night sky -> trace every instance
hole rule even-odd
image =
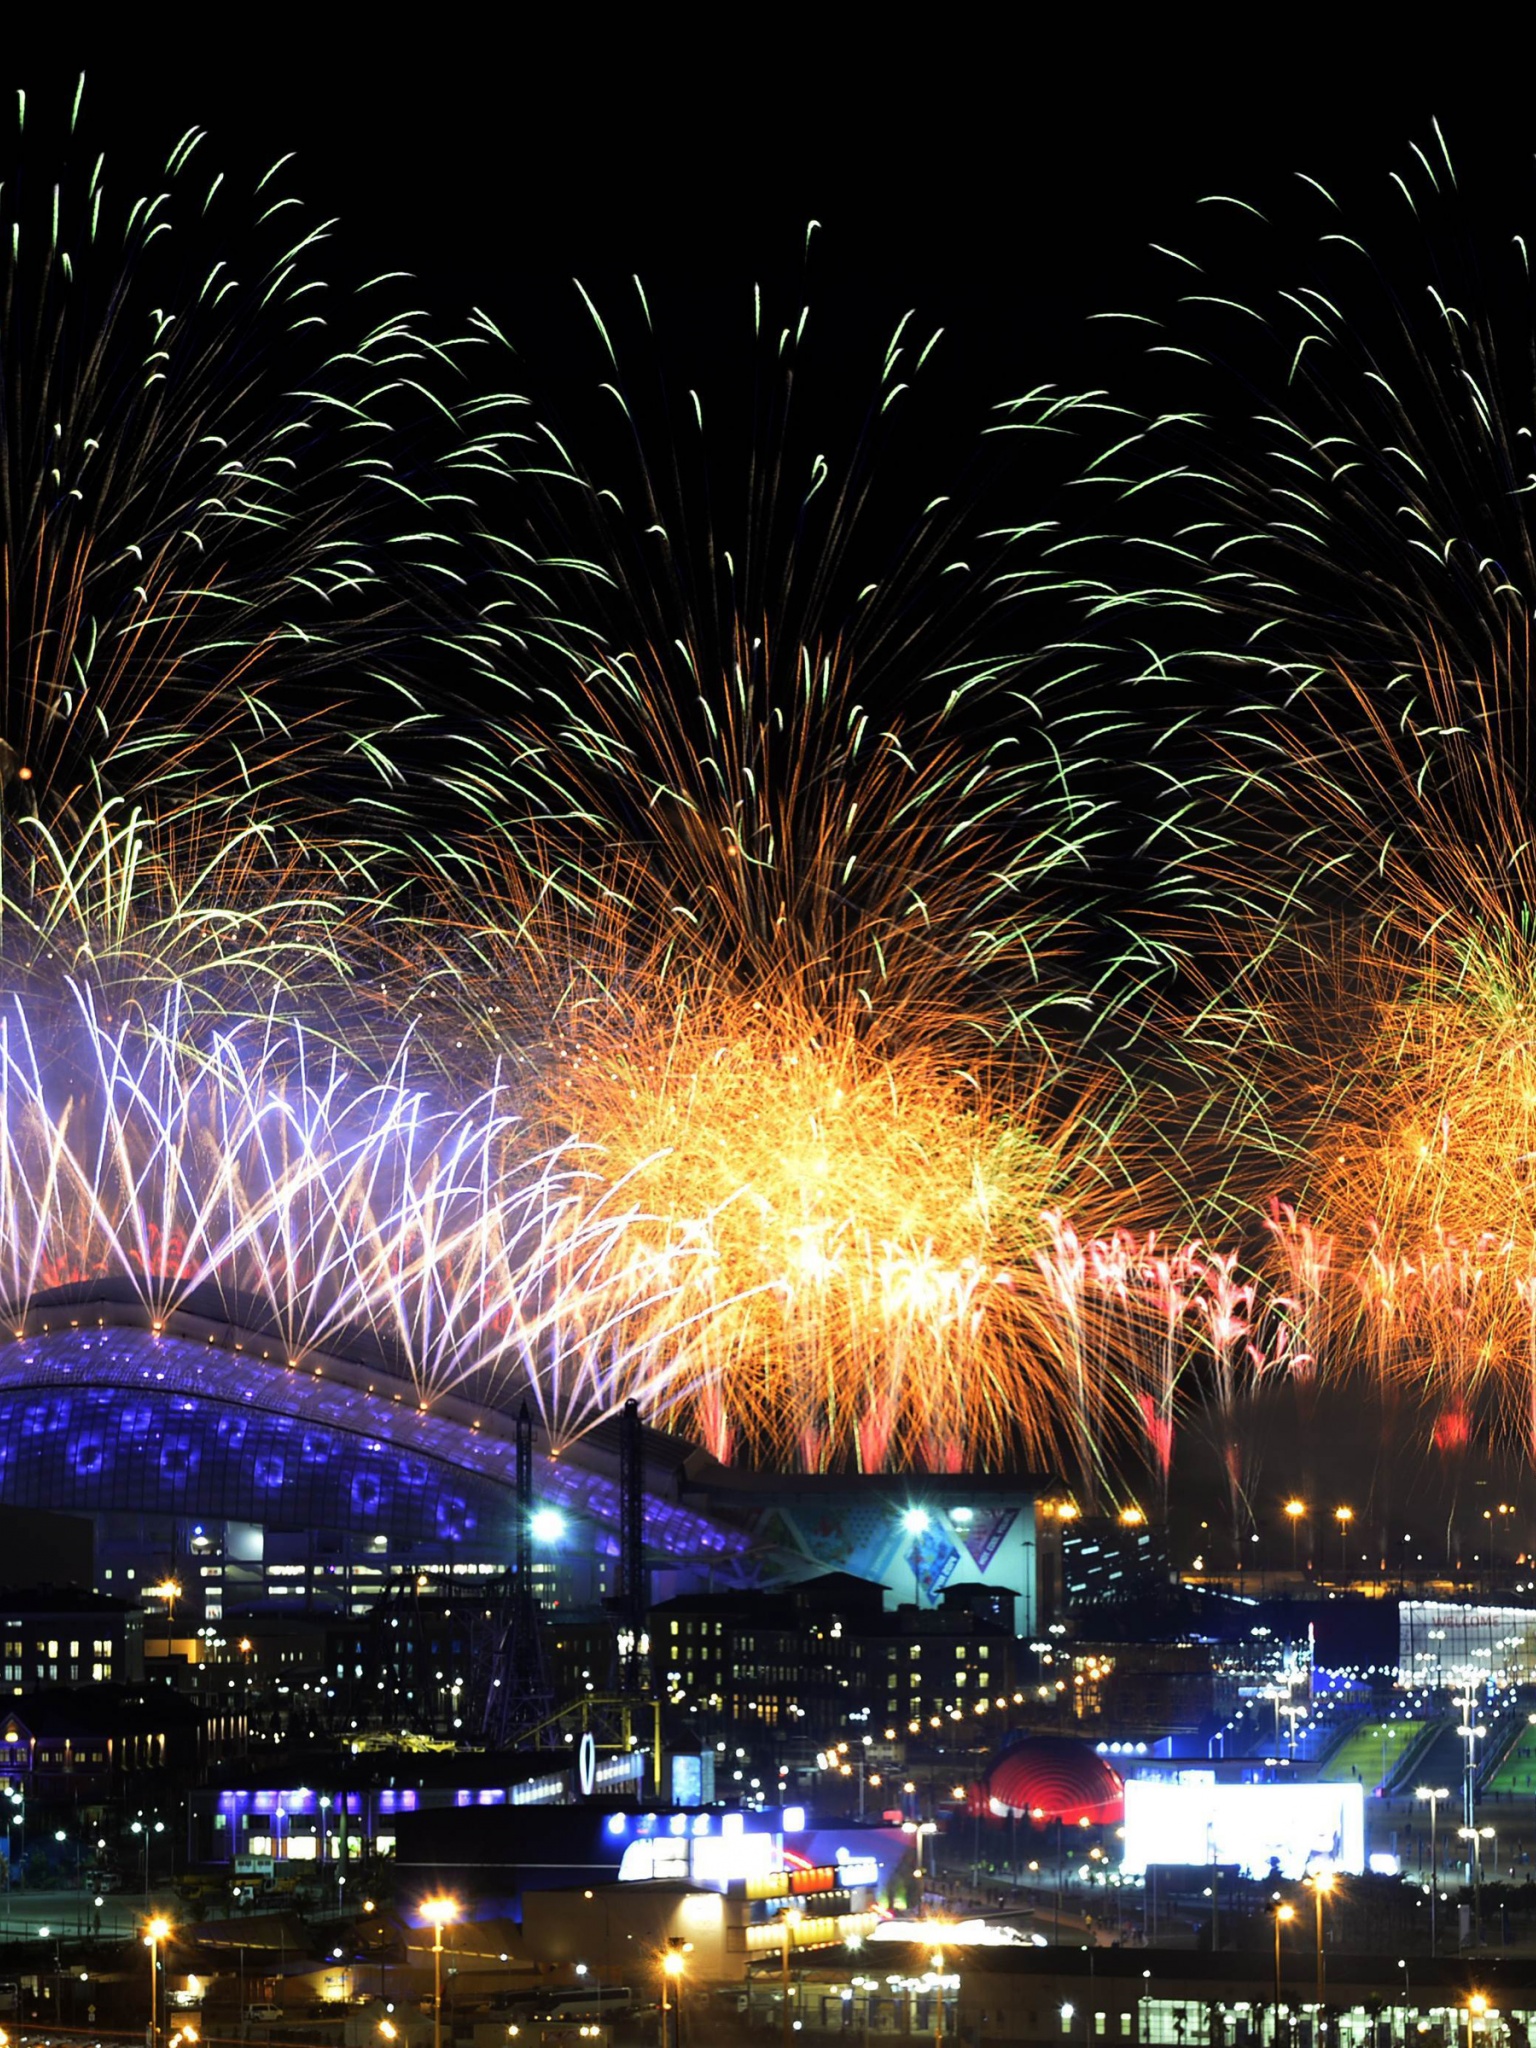
[[[571,279],[610,308],[640,273],[656,305],[663,359],[702,381],[745,361],[752,284],[761,281],[782,309],[800,302],[806,221],[822,223],[809,274],[818,408],[829,421],[866,403],[890,328],[911,307],[922,333],[946,329],[905,459],[941,487],[963,479],[994,405],[1038,385],[1103,386],[1135,404],[1144,397],[1139,345],[1089,315],[1167,298],[1168,265],[1148,244],[1182,245],[1208,192],[1241,195],[1283,223],[1299,169],[1336,188],[1355,217],[1384,223],[1372,253],[1391,266],[1395,213],[1387,176],[1440,113],[1467,193],[1468,236],[1502,246],[1522,226],[1536,236],[1536,102],[1524,92],[1516,55],[1475,48],[1349,53],[1297,16],[1225,18],[1208,36],[1176,24],[1160,37],[1127,42],[1111,13],[1081,10],[1081,25],[964,15],[709,19],[685,36],[644,15],[611,32],[606,10],[553,24],[478,9],[358,18],[350,41],[320,12],[136,15],[104,36],[6,48],[0,83],[61,106],[87,71],[82,153],[104,147],[120,184],[151,185],[173,139],[196,123],[237,186],[293,150],[289,188],[339,223],[324,267],[339,287],[385,269],[414,273],[417,299],[449,328],[482,306],[514,344],[522,388],[557,422],[593,419],[604,366]],[[1234,235],[1229,289],[1251,284],[1247,239]]]
[[[1211,36],[1189,28],[1126,34],[1094,15],[1048,23],[1036,10],[924,22],[918,34],[870,16],[867,43],[791,15],[680,34],[646,15],[610,30],[605,19],[453,10],[396,34],[357,13],[355,38],[326,9],[217,16],[190,10],[127,14],[98,33],[8,37],[2,82],[63,100],[87,71],[87,140],[104,142],[119,176],[149,179],[173,137],[200,123],[233,178],[296,151],[295,187],[316,210],[339,215],[332,277],[404,267],[447,321],[483,304],[526,352],[531,383],[559,384],[570,334],[582,323],[569,280],[578,275],[604,304],[638,271],[692,343],[732,347],[753,281],[797,283],[805,222],[824,225],[811,291],[832,363],[863,393],[870,354],[905,309],[946,330],[940,392],[961,450],[992,403],[1038,383],[1130,376],[1125,345],[1084,325],[1103,306],[1144,303],[1160,266],[1147,244],[1181,239],[1199,197],[1218,190],[1275,203],[1298,168],[1359,194],[1384,192],[1387,173],[1439,112],[1484,207],[1530,191],[1531,134],[1517,73],[1474,49],[1347,51],[1288,14],[1285,34],[1266,41],[1261,17]]]

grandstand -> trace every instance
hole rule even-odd
[[[1372,1717],[1351,1726],[1317,1772],[1319,1782],[1358,1781],[1369,1792],[1374,1792],[1391,1783],[1399,1767],[1429,1726],[1425,1719],[1392,1715]]]

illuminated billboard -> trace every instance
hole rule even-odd
[[[1131,1778],[1125,1784],[1123,1872],[1142,1876],[1148,1864],[1237,1865],[1246,1876],[1260,1880],[1274,1873],[1293,1880],[1320,1865],[1359,1875],[1364,1869],[1364,1796],[1361,1784],[1227,1784]]]

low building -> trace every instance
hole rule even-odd
[[[75,1586],[59,1587],[0,1588],[0,1683],[14,1694],[45,1686],[92,1684],[139,1684],[144,1679],[144,1614],[135,1603]]]

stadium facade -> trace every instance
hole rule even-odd
[[[449,1395],[423,1405],[414,1387],[370,1365],[329,1357],[291,1366],[264,1337],[187,1314],[158,1321],[118,1302],[78,1302],[37,1315],[0,1346],[0,1505],[88,1517],[95,1528],[96,1589],[135,1598],[170,1574],[180,1586],[176,1634],[218,1623],[238,1609],[363,1613],[393,1584],[453,1581],[504,1572],[515,1548],[515,1419]],[[983,1583],[1012,1592],[1019,1631],[1033,1627],[1035,1488],[1026,1480],[955,1475],[789,1479],[731,1474],[671,1438],[647,1431],[644,1539],[654,1596],[790,1583],[829,1569],[850,1570],[885,1583],[888,1600],[933,1605],[949,1584]],[[621,1523],[617,1429],[605,1424],[556,1456],[535,1452],[536,1513],[535,1586],[545,1606],[592,1608],[617,1589]]]

